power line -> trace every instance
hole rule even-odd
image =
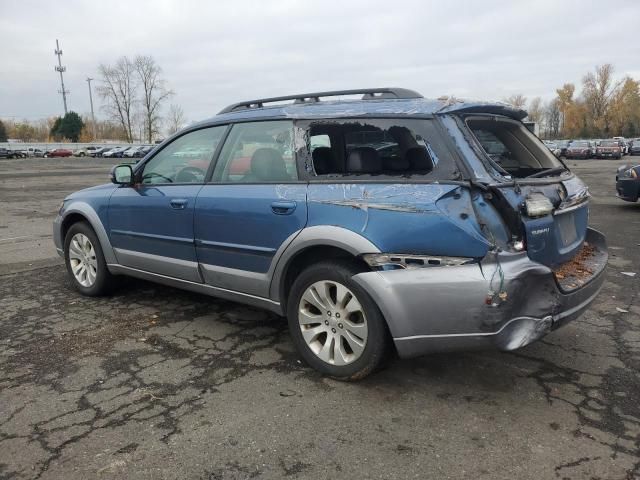
[[[67,104],[66,95],[71,92],[66,90],[64,85],[63,74],[66,70],[66,67],[62,65],[61,61],[61,57],[63,53],[59,46],[58,40],[56,38],[56,49],[54,52],[58,59],[58,66],[55,66],[55,70],[59,72],[60,76],[61,84],[61,89],[57,92],[62,94],[64,106],[65,116],[67,113]]]

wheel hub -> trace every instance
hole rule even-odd
[[[78,233],[73,236],[69,245],[69,250],[68,254],[70,267],[75,280],[84,287],[90,287],[95,283],[97,276],[97,272],[98,266],[95,249],[88,237],[82,233]]]
[[[322,360],[330,364],[339,365],[345,365],[353,362],[360,357],[366,345],[368,330],[366,319],[363,308],[353,292],[342,284],[334,281],[320,281],[309,286],[304,292],[300,301],[298,318],[302,334],[309,348]]]

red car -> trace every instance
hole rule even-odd
[[[68,157],[72,156],[73,152],[71,150],[65,149],[55,149],[45,154],[45,157]]]

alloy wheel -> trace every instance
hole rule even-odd
[[[76,233],[72,238],[69,247],[68,255],[72,273],[79,284],[85,287],[92,287],[96,280],[98,264],[94,247],[88,237],[81,233]]]
[[[298,320],[302,335],[309,349],[317,356],[326,363],[339,366],[349,364],[357,360],[362,354],[366,346],[368,331],[367,320],[362,305],[353,292],[339,282],[326,280],[313,283],[304,292],[299,303],[298,314]]]

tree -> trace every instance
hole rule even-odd
[[[7,142],[8,139],[7,134],[6,128],[3,122],[0,119],[0,142]]]
[[[78,140],[84,127],[84,123],[81,117],[76,112],[70,111],[63,117],[58,117],[55,121],[50,132],[52,137],[57,138],[55,139],[65,138],[73,142],[78,142]]]
[[[527,100],[525,96],[521,94],[515,94],[503,99],[504,102],[509,104],[516,108],[517,108],[521,109],[525,107],[526,103]]]
[[[32,140],[34,135],[34,130],[32,126],[26,121],[22,122],[24,123],[19,123],[15,125],[14,134],[15,137],[23,142],[28,142]]]
[[[531,100],[527,109],[528,113],[528,119],[533,122],[540,124],[544,118],[544,109],[542,104],[542,100],[540,97],[536,97]]]
[[[169,108],[167,119],[167,134],[171,135],[179,131],[184,125],[186,120],[184,114],[183,110],[180,106],[175,104],[171,104]]]
[[[609,104],[609,115],[611,131],[618,135],[630,137],[637,137],[640,133],[640,82],[629,77],[625,77],[620,86],[614,93]]]
[[[57,117],[54,122],[50,129],[50,136],[54,138],[56,140],[60,140],[61,136],[59,132],[60,127],[62,122],[62,117]]]
[[[151,56],[146,56],[138,55],[134,61],[134,67],[139,79],[142,91],[143,123],[146,140],[150,143],[153,141],[153,136],[158,133],[161,121],[160,114],[160,110],[162,105],[174,92],[166,88],[165,82],[161,77],[162,70]]]
[[[547,105],[544,112],[546,128],[547,128],[547,137],[554,138],[558,138],[560,131],[560,120],[561,114],[558,99],[554,99]]]
[[[588,112],[591,126],[593,131],[600,131],[608,136],[610,129],[609,106],[611,98],[615,92],[619,84],[614,85],[612,77],[613,73],[613,66],[610,64],[605,64],[596,67],[595,73],[590,72],[583,77],[583,86],[582,95],[584,99],[585,106]]]
[[[131,143],[133,139],[133,127],[134,105],[136,96],[137,84],[134,65],[125,55],[117,61],[115,65],[110,65],[100,64],[99,69],[103,84],[97,88],[98,93],[105,102],[104,108],[111,118],[120,123],[127,136],[126,140]]]
[[[75,143],[77,143],[80,135],[84,126],[84,123],[82,119],[76,112],[70,111],[63,118],[60,127],[59,131],[62,137],[70,140]]]

